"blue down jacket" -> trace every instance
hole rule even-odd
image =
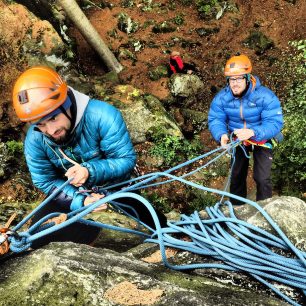
[[[69,144],[61,148],[67,156],[84,166],[89,170],[89,178],[86,183],[87,187],[123,180],[128,178],[136,163],[136,155],[127,129],[121,114],[116,108],[111,105],[101,101],[95,100],[91,100],[86,96],[75,91],[76,97],[78,113],[77,118],[78,121]],[[66,180],[64,174],[73,164],[66,160],[59,151],[60,146],[54,143],[32,125],[28,130],[25,142],[25,153],[27,164],[29,168],[34,185],[40,189],[46,194],[62,185]],[[70,209],[74,210],[82,207],[85,196],[78,193],[78,189],[72,185],[68,185],[62,190],[66,197],[72,199]],[[78,104],[79,100],[77,96],[86,97],[81,108]],[[80,108],[83,113],[79,113]]]
[[[221,90],[214,98],[211,105],[208,116],[208,123],[209,129],[215,140],[219,142],[223,134],[230,133],[237,129],[246,128],[254,130],[255,135],[251,140],[258,141],[269,140],[275,136],[280,132],[283,125],[283,120],[282,111],[279,100],[271,90],[261,85],[259,79],[256,77],[252,77],[252,81],[247,91],[243,97],[239,98],[234,97],[229,86]]]

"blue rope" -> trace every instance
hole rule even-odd
[[[243,271],[248,273],[271,289],[285,300],[293,305],[299,305],[294,301],[286,296],[269,281],[276,281],[300,289],[305,295],[306,289],[306,253],[299,250],[294,246],[267,213],[256,203],[247,199],[222,191],[200,185],[184,179],[188,176],[216,161],[220,157],[227,153],[234,155],[236,146],[241,144],[233,139],[226,150],[219,148],[162,172],[147,174],[134,179],[107,187],[104,191],[106,196],[96,202],[69,213],[65,222],[55,225],[51,223],[44,225],[45,221],[60,214],[56,213],[49,214],[29,228],[27,232],[10,236],[10,249],[14,252],[21,252],[30,247],[33,241],[63,228],[77,221],[86,224],[130,233],[147,237],[145,241],[159,244],[164,265],[175,270],[183,270],[201,268],[220,268],[231,271]],[[130,191],[167,183],[176,181],[201,190],[221,195],[222,199],[213,207],[207,207],[206,211],[210,219],[202,220],[196,211],[191,216],[181,215],[181,220],[176,222],[168,222],[166,228],[161,228],[156,212],[150,203],[143,197]],[[151,232],[151,236],[139,231],[113,226],[90,220],[82,219],[88,214],[105,203],[111,203],[115,209],[119,210],[139,222],[137,213],[133,211],[134,216],[126,212],[124,208],[132,208],[120,203],[120,198],[132,198],[140,202],[149,210],[156,227],[155,231],[144,223],[140,223]],[[233,198],[255,207],[271,225],[278,235],[276,236],[237,218],[234,212],[233,205],[228,201],[223,202],[224,197]],[[216,260],[222,260],[225,264],[207,263],[198,263],[183,265],[173,265],[168,262],[165,250],[166,246],[188,251],[201,255],[209,256]],[[193,171],[178,177],[170,173],[178,169],[217,152],[223,150],[218,156],[213,158],[209,162]],[[52,194],[21,222],[13,229],[13,233],[22,227],[37,211],[56,196],[70,181],[66,181],[57,191],[56,195]],[[272,251],[271,247],[292,253],[293,257],[289,258],[280,255]],[[187,235],[191,241],[186,241],[176,238],[177,235]],[[229,211],[229,217],[225,216],[221,208],[228,205]],[[112,193],[108,191],[125,185],[130,185]],[[165,181],[155,183],[151,181],[166,177]]]
[[[133,183],[137,181],[142,180],[144,181],[142,181],[133,185],[134,190],[139,186],[150,181],[154,180],[158,178],[158,175],[154,174],[155,173],[150,173],[127,181],[108,186],[107,185],[107,190],[113,189],[122,186]],[[199,156],[180,164],[165,171],[164,173],[170,173],[175,171],[181,168],[191,164],[197,161],[205,158],[219,151],[223,151],[223,148],[219,147],[218,148]],[[233,142],[233,146],[238,144],[238,140],[237,142]]]
[[[26,217],[11,230],[15,232],[17,231],[28,221],[43,207],[53,199],[61,192],[63,188],[71,182],[73,178],[71,178],[63,183],[60,187],[51,194],[37,207]]]

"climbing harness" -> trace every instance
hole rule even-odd
[[[23,225],[31,219],[33,215],[56,196],[72,179],[68,180],[12,229],[0,233],[0,241],[6,241],[11,252],[21,252],[30,248],[33,241],[76,222],[108,229],[117,230],[146,237],[145,241],[159,244],[164,265],[175,270],[185,270],[201,268],[219,268],[231,271],[241,271],[246,272],[265,285],[292,305],[300,305],[285,294],[273,283],[279,283],[299,289],[306,295],[306,253],[297,249],[262,207],[255,202],[232,194],[223,189],[223,191],[206,187],[188,180],[186,178],[209,165],[226,154],[230,154],[234,159],[236,146],[240,146],[247,156],[246,151],[238,140],[233,141],[231,134],[231,141],[227,148],[219,147],[209,152],[178,165],[164,172],[149,173],[124,182],[101,188],[96,187],[95,191],[103,192],[105,197],[89,205],[70,212],[64,216],[60,213],[51,213],[29,227],[27,231],[19,232]],[[168,221],[168,227],[161,228],[156,212],[150,203],[145,198],[132,191],[155,186],[175,181],[179,182],[206,192],[211,192],[222,196],[221,200],[214,206],[205,208],[209,219],[202,219],[197,211],[190,216],[182,215],[179,221]],[[134,230],[85,219],[83,218],[106,202],[113,208],[124,213],[144,226],[151,234],[145,233],[138,229]],[[276,234],[275,235],[237,218],[233,206],[229,200],[224,200],[224,197],[234,198],[256,208],[269,223]],[[174,248],[187,251],[214,259],[217,263],[197,263],[182,265],[174,265],[169,262],[166,256],[166,247]],[[120,198],[132,198],[142,203],[149,211],[155,224],[156,231],[139,220],[139,216],[132,207],[120,203]],[[219,152],[216,157],[212,157],[207,163],[190,172],[177,177],[173,172],[183,167]],[[176,237],[186,235],[189,239],[181,240]],[[228,207],[229,215],[224,214],[224,207]],[[128,207],[133,213],[127,213],[124,209]],[[279,255],[285,251],[286,256]]]
[[[243,140],[243,144],[247,146],[249,145],[256,146],[260,146],[265,148],[272,149],[273,147],[272,143],[266,142],[267,141],[263,142],[256,142],[249,139],[244,141]]]

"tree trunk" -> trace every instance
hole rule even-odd
[[[120,64],[104,42],[98,33],[89,21],[78,5],[75,0],[57,0],[57,3],[62,6],[62,7],[84,37],[87,41],[94,49],[99,55],[103,61],[110,70],[113,70],[118,73],[123,69],[122,65]]]

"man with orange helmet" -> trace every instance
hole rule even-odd
[[[263,200],[272,196],[272,184],[270,179],[272,162],[272,147],[270,144],[271,139],[280,133],[283,123],[282,109],[279,100],[271,90],[261,85],[258,77],[252,75],[252,65],[250,59],[245,55],[232,56],[227,62],[224,71],[227,81],[227,86],[219,92],[213,100],[209,111],[208,118],[209,129],[215,140],[221,143],[221,146],[226,146],[229,140],[229,133],[233,132],[236,136],[245,146],[245,151],[248,153],[252,151],[254,159],[254,172],[253,176],[257,187],[256,200]],[[236,195],[243,197],[247,197],[247,186],[246,182],[249,164],[249,160],[241,148],[237,147],[232,171],[230,187],[230,192]],[[233,204],[242,204],[241,202],[233,199]]]
[[[34,184],[45,193],[49,194],[56,190],[64,183],[67,178],[73,179],[46,208],[42,215],[36,216],[33,221],[39,220],[42,216],[54,212],[67,212],[78,209],[100,199],[104,196],[96,192],[88,196],[79,191],[79,187],[91,188],[98,185],[105,185],[123,181],[129,178],[136,162],[136,155],[125,123],[119,110],[108,103],[93,99],[68,86],[64,80],[53,70],[47,67],[38,66],[27,70],[18,77],[13,89],[13,105],[17,115],[21,121],[30,123],[25,142],[25,157]],[[83,243],[89,243],[97,233],[97,229],[79,223],[62,233],[56,234],[48,240],[70,240]],[[139,212],[140,219],[149,225],[154,226],[152,218],[142,205],[131,203],[126,200],[125,204],[136,205],[134,209]],[[106,209],[106,204],[101,209]],[[42,243],[46,243],[45,239]]]

